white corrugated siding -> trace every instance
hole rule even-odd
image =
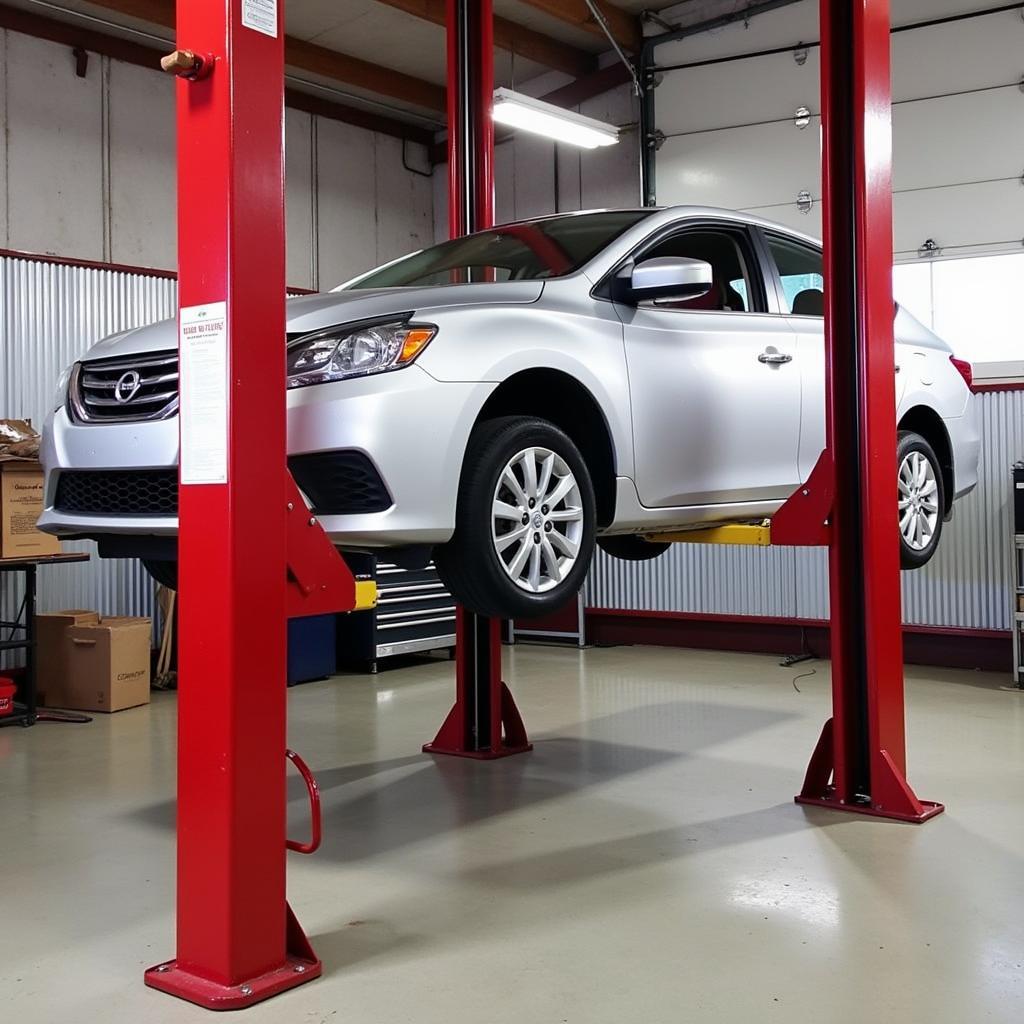
[[[54,264],[0,255],[0,413],[2,417],[31,419],[36,426],[41,426],[53,400],[58,375],[100,337],[174,316],[176,309],[176,281],[146,274]],[[88,563],[49,567],[39,572],[39,609],[90,608],[105,614],[153,615],[153,585],[137,560],[94,560]],[[13,619],[20,599],[20,577],[0,576],[0,618]],[[65,544],[67,550],[93,550],[96,546],[86,541]]]
[[[904,617],[906,623],[979,629],[1010,630],[1011,465],[1024,456],[1024,390],[979,394],[983,441],[979,487],[956,505],[955,517],[946,527],[940,550],[926,569],[902,574]],[[675,545],[660,558],[648,563],[627,563],[599,553],[587,585],[586,602],[588,607],[822,619],[828,616],[827,553],[822,549],[771,549],[701,545]]]

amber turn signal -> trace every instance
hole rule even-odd
[[[413,328],[408,331],[399,356],[396,361],[396,365],[403,365],[413,360],[426,346],[436,333],[434,329],[418,328]]]

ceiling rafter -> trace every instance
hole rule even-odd
[[[571,75],[576,78],[589,74],[598,69],[595,55],[504,18],[495,15],[494,22],[494,39],[496,47],[548,67]],[[446,0],[376,0],[380,3],[443,27],[446,22]]]
[[[595,19],[585,0],[520,0],[524,3],[561,21],[606,39],[604,30]],[[639,52],[643,39],[640,19],[607,0],[596,0],[596,4],[602,13],[613,35],[620,46],[633,52]]]
[[[340,83],[434,111],[441,112],[446,110],[445,91],[443,87],[419,78],[290,36],[285,36],[285,63],[290,68],[336,81]],[[87,0],[93,6],[172,29],[176,25],[174,0]]]
[[[0,28],[110,57],[158,73],[160,57],[166,52],[155,43],[141,43],[69,22],[48,18],[0,3]],[[429,146],[434,142],[435,130],[408,122],[291,88],[285,88],[285,100],[288,107]]]

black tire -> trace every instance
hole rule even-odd
[[[449,542],[435,549],[435,564],[442,581],[460,604],[477,614],[503,618],[533,618],[557,611],[576,595],[585,578],[593,556],[596,512],[593,486],[586,464],[571,438],[551,423],[535,417],[511,416],[482,421],[473,431],[466,452],[457,500],[455,533]],[[575,559],[562,580],[539,592],[528,590],[514,582],[498,553],[492,534],[492,508],[499,481],[506,466],[517,454],[532,447],[542,447],[556,454],[570,471],[578,490],[582,521]],[[546,521],[535,537],[560,528],[555,523]],[[537,514],[532,507],[523,514]]]
[[[142,559],[143,565],[151,577],[159,584],[176,591],[178,584],[177,560],[166,560]]]
[[[906,570],[922,568],[933,557],[940,541],[946,509],[944,483],[941,465],[931,445],[920,435],[912,431],[904,430],[898,432],[897,469],[898,474],[897,491],[898,500],[902,502],[905,496],[900,488],[900,474],[906,460],[915,453],[919,454],[930,464],[931,474],[935,481],[934,502],[937,511],[933,533],[925,546],[918,548],[909,543],[901,526],[899,535],[901,568]],[[902,517],[903,513],[901,508],[897,514]]]
[[[599,537],[596,544],[607,554],[620,560],[636,562],[649,561],[660,556],[671,546],[667,543],[646,541],[642,537],[634,535],[622,535],[618,536]]]

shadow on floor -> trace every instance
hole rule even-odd
[[[792,717],[788,713],[748,707],[683,701],[639,706],[580,723],[583,736],[539,737],[532,753],[489,762],[421,754],[325,769],[314,767],[323,800],[324,842],[319,855],[341,862],[359,861],[500,815],[522,809],[662,765],[667,760],[692,758],[702,749],[736,739]],[[305,832],[305,790],[300,778],[289,777],[288,794],[294,835]],[[157,828],[174,828],[174,801],[163,801],[133,813],[135,818]],[[616,742],[615,736],[642,736],[644,746]]]

